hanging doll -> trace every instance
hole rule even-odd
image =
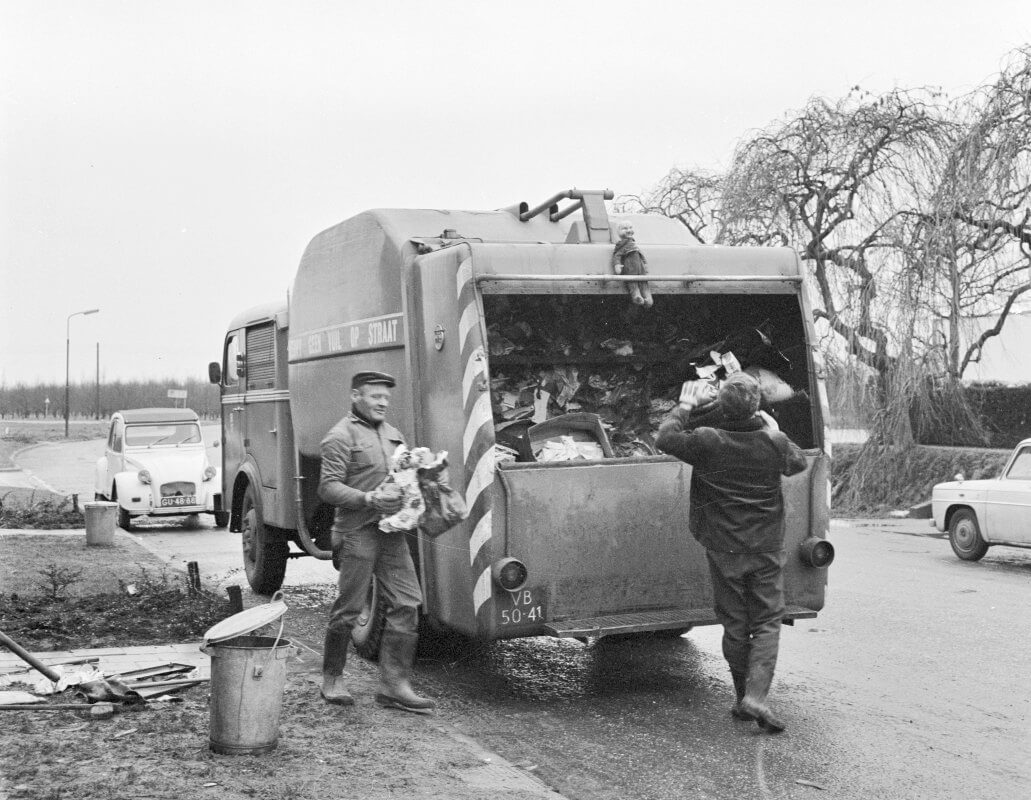
[[[638,247],[634,238],[634,228],[630,222],[625,221],[620,223],[617,229],[619,240],[614,249],[611,262],[616,274],[639,275],[647,275],[646,259]],[[644,282],[628,282],[627,287],[634,304],[649,307],[654,303],[648,284]]]

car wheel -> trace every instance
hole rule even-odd
[[[287,542],[281,538],[275,530],[264,524],[257,506],[255,493],[252,486],[248,485],[244,494],[241,511],[242,524],[241,535],[245,572],[249,584],[256,593],[270,595],[281,588],[285,573],[289,548]]]
[[[226,511],[218,511],[214,512],[215,528],[224,528],[228,526],[230,519],[230,512]]]
[[[976,516],[973,511],[966,509],[960,509],[953,514],[949,526],[949,541],[954,552],[961,560],[974,561],[980,560],[988,550],[989,546],[982,538]]]
[[[130,515],[127,510],[119,506],[118,511],[118,526],[127,531],[132,531],[132,520]]]
[[[355,625],[352,630],[351,638],[357,653],[366,660],[374,662],[378,661],[379,650],[386,619],[386,600],[378,589],[378,584],[374,576],[371,581],[364,606]]]

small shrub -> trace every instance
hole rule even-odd
[[[15,529],[57,529],[80,528],[84,526],[85,520],[83,514],[72,502],[71,497],[60,497],[48,492],[37,492],[33,490],[27,494],[23,491],[13,490],[0,497],[0,528]]]
[[[60,566],[54,563],[49,563],[46,567],[38,572],[42,579],[36,584],[46,598],[53,600],[58,600],[65,596],[67,589],[82,580],[83,570]]]

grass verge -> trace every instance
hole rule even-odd
[[[163,562],[142,548],[129,535],[118,534],[112,547],[88,547],[84,537],[71,534],[0,534],[0,628],[29,650],[52,650],[175,642],[198,638],[209,628],[229,614],[228,600],[191,590],[184,575],[170,572]]]

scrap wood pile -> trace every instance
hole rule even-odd
[[[655,455],[654,440],[660,423],[676,405],[684,381],[706,380],[716,387],[728,372],[740,367],[759,377],[769,404],[806,396],[793,390],[777,376],[792,366],[772,340],[769,319],[714,337],[719,323],[701,315],[687,315],[673,304],[627,315],[625,300],[606,304],[611,298],[575,298],[553,297],[493,297],[487,330],[491,367],[490,387],[499,461],[549,460],[540,456],[540,449],[527,453],[524,436],[528,426],[568,414],[595,414],[599,418],[614,457]],[[581,444],[581,457],[597,457],[596,452]],[[575,458],[567,438],[559,447]],[[589,439],[582,434],[572,439]]]
[[[94,718],[107,718],[123,707],[141,707],[153,701],[176,701],[178,692],[206,682],[207,678],[196,677],[196,668],[187,664],[169,663],[115,673],[101,671],[98,657],[83,658],[47,665],[5,635],[0,634],[0,642],[29,664],[30,668],[0,674],[0,711],[84,711]]]

